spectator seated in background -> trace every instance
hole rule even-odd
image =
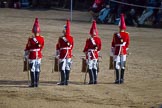
[[[96,20],[99,14],[99,13],[103,7],[104,1],[102,0],[95,0],[92,6],[91,8],[90,6],[89,12],[92,17],[92,20]]]
[[[102,9],[99,13],[97,20],[97,22],[102,23],[106,23],[107,22],[107,18],[110,12],[110,5],[108,4],[106,4],[105,8]]]
[[[158,9],[156,14],[155,15],[155,19],[153,23],[155,25],[159,25],[160,24],[160,20],[162,16],[162,1],[158,3],[158,5],[159,9]]]
[[[134,22],[136,22],[137,25],[138,21],[136,17],[136,12],[134,8],[131,8],[126,14],[126,18],[125,21],[126,19],[126,24],[132,26],[136,25],[135,24]]]
[[[126,12],[126,16],[125,20],[127,25],[133,26],[138,24],[138,16],[142,14],[141,13],[144,11],[141,9],[142,8],[138,6],[142,6],[140,5],[144,4],[144,2],[140,0],[133,0],[135,1],[129,0],[128,3],[132,5],[128,5],[128,8]]]
[[[130,6],[126,5],[124,5],[128,3],[128,0],[116,0],[120,3],[117,4],[117,11],[115,20],[114,24],[118,25],[120,21],[120,15],[121,13],[126,14],[127,10],[128,12],[128,7]]]
[[[138,26],[143,25],[146,20],[147,19],[151,16],[152,16],[154,12],[154,8],[158,5],[157,4],[156,0],[148,0],[146,9],[144,10],[142,14],[139,18],[138,21]]]

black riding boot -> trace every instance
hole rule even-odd
[[[65,71],[63,70],[60,71],[61,75],[61,82],[56,84],[60,85],[65,85],[66,77]]]
[[[90,69],[88,70],[89,74],[89,84],[93,84],[94,82],[93,77],[93,73],[92,69]]]
[[[116,77],[115,84],[120,84],[119,73],[119,69],[115,69],[116,73]]]
[[[38,87],[39,83],[39,76],[40,72],[35,72],[35,85],[33,86]]]
[[[94,81],[94,82],[92,83],[97,84],[97,70],[95,69],[93,69]]]
[[[66,80],[65,85],[68,85],[68,83],[70,75],[70,70],[65,70],[66,74]]]
[[[34,87],[34,72],[32,72],[30,71],[31,83],[32,84],[28,87]]]
[[[124,83],[124,73],[125,69],[121,69],[121,75],[120,79],[121,77],[120,83]]]

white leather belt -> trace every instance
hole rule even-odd
[[[60,48],[60,50],[62,50],[67,49],[65,50],[70,49],[72,49],[70,47],[66,47],[64,48]]]
[[[117,44],[114,46],[125,46],[126,44],[126,42],[122,43],[124,44]]]
[[[40,49],[30,49],[30,51],[40,51]]]
[[[92,51],[96,51],[93,49],[88,49],[88,52]]]

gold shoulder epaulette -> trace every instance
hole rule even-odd
[[[62,38],[64,36],[59,36],[59,38]]]
[[[118,32],[114,32],[114,35],[118,34]]]
[[[118,33],[119,32],[114,32],[113,36],[116,36]]]
[[[33,35],[32,35],[30,36],[29,37],[29,38],[33,38]]]
[[[63,36],[59,36],[58,39],[58,40],[62,39]]]
[[[92,38],[90,37],[88,38],[86,39],[88,40]]]
[[[129,34],[129,32],[127,32],[125,33]]]

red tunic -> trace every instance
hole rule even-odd
[[[112,47],[114,51],[113,50],[114,55],[123,55],[127,54],[127,49],[129,45],[130,41],[129,33],[125,32],[121,31],[123,32],[115,33],[114,34],[112,42]]]
[[[86,42],[83,52],[86,53],[86,58],[89,59],[98,59],[99,55],[98,54],[101,49],[102,45],[101,40],[98,36],[93,36],[95,37],[88,38],[86,41]],[[91,41],[94,40],[94,43]]]
[[[36,37],[31,37],[29,38],[27,43],[26,46],[25,51],[28,51],[29,53],[29,59],[37,59],[42,58],[42,52],[41,52],[44,46],[44,40],[43,36],[34,36]],[[33,41],[36,39],[36,41],[39,41],[37,42]]]
[[[68,58],[72,58],[72,52],[74,44],[74,41],[72,36],[66,36],[66,39],[65,36],[63,36],[59,38],[57,45],[56,50],[59,50],[59,54],[60,54],[59,58],[62,59]]]

